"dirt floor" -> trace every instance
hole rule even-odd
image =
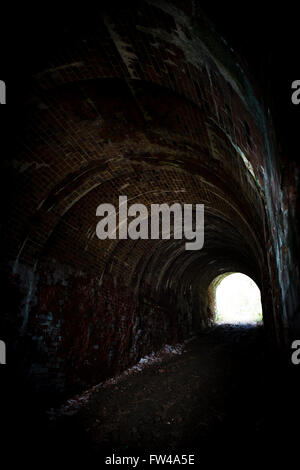
[[[81,459],[86,463],[91,459],[101,466],[106,456],[146,456],[151,453],[160,454],[195,454],[199,467],[208,468],[204,461],[231,462],[243,469],[245,459],[255,461],[258,455],[277,458],[279,452],[287,457],[298,443],[298,433],[294,433],[292,425],[298,422],[298,392],[288,370],[278,363],[278,359],[266,345],[264,330],[261,326],[239,326],[219,325],[198,335],[184,346],[182,354],[168,354],[159,362],[146,367],[141,371],[124,377],[106,387],[101,387],[93,392],[84,406],[62,415],[44,415],[35,421],[28,411],[27,426],[16,425],[24,443],[29,441],[29,455],[34,456],[36,447],[46,461],[51,458],[58,461],[64,458],[68,462]]]

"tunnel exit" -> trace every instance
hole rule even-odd
[[[216,324],[230,323],[233,324],[258,323],[262,321],[262,309],[260,289],[252,279],[246,275],[241,273],[231,273],[222,278],[216,287],[215,296],[215,304]]]

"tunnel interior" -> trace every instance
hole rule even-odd
[[[147,84],[131,81],[129,92],[127,83],[121,80],[110,82],[105,79],[79,84],[85,90],[81,97],[83,101],[93,100],[93,108],[97,109],[105,123],[97,125],[97,114],[90,118],[78,115],[84,104],[71,89],[73,84],[59,88],[59,108],[55,103],[56,90],[48,92],[46,109],[39,107],[32,128],[26,131],[27,142],[34,142],[34,137],[46,117],[54,138],[49,146],[48,138],[41,137],[40,152],[45,144],[49,158],[53,151],[58,157],[64,145],[70,156],[51,165],[45,162],[27,162],[27,178],[18,188],[20,201],[25,201],[29,195],[32,200],[31,226],[19,244],[13,243],[16,250],[12,271],[26,282],[27,296],[23,307],[22,330],[31,331],[32,339],[55,361],[54,373],[58,359],[67,371],[76,369],[76,378],[64,377],[62,387],[73,388],[73,380],[92,381],[120,371],[163,343],[181,341],[195,329],[207,326],[214,320],[207,301],[207,289],[215,276],[230,271],[243,271],[261,283],[266,282],[263,269],[264,249],[261,242],[264,236],[265,210],[259,181],[255,179],[249,163],[232,144],[225,132],[212,123],[213,132],[218,132],[226,158],[211,154],[208,132],[205,128],[187,143],[186,128],[178,129],[179,106],[191,107],[184,99],[156,86],[149,91]],[[186,251],[184,239],[156,240],[99,240],[95,235],[97,205],[109,202],[117,208],[119,195],[125,193],[130,203],[142,203],[150,210],[150,204],[195,204],[201,201],[205,206],[205,241],[202,250]],[[136,87],[135,98],[142,96],[139,106],[148,119],[146,125],[129,93]],[[118,127],[118,141],[113,143],[100,149],[101,133],[110,143],[110,132],[116,133]],[[69,111],[62,124],[52,114],[62,108]],[[193,110],[203,129],[203,113],[196,105]],[[112,110],[116,99],[118,104],[118,122],[106,122],[116,117]],[[95,363],[104,376],[93,376]],[[121,140],[119,125],[124,125],[126,134]],[[29,218],[28,201],[22,217]],[[248,147],[247,138],[241,127],[241,136]],[[76,137],[77,154],[74,150],[73,131]],[[54,184],[58,172],[60,181]],[[49,192],[49,179],[53,183]]]
[[[296,170],[287,166],[284,174],[275,136],[276,132],[262,93],[244,61],[218,33],[195,1],[178,2],[148,0],[115,9],[113,3],[97,11],[97,22],[91,14],[59,22],[55,38],[47,28],[39,32],[41,44],[35,51],[26,71],[26,86],[13,140],[13,158],[7,159],[5,171],[10,179],[9,207],[2,236],[5,249],[3,268],[5,313],[2,320],[4,336],[16,365],[34,389],[49,405],[118,375],[165,345],[175,345],[215,325],[214,295],[217,284],[227,273],[242,273],[250,277],[260,289],[266,338],[276,350],[284,351],[299,329],[299,283],[297,265],[297,233]],[[150,213],[150,204],[204,204],[204,244],[201,250],[186,250],[185,239],[154,239],[97,239],[97,206],[108,203],[117,208],[122,194],[130,204],[143,203]]]
[[[69,24],[59,36],[59,49],[55,42],[49,46],[39,70],[35,70],[26,100],[24,125],[16,143],[16,156],[9,164],[15,178],[12,208],[5,232],[8,263],[15,288],[20,296],[17,328],[32,342],[37,356],[31,371],[42,385],[42,370],[46,371],[46,385],[69,393],[122,370],[164,343],[181,341],[194,331],[211,325],[214,316],[209,304],[208,287],[215,277],[227,272],[242,272],[250,276],[261,288],[265,324],[274,340],[283,344],[286,339],[279,301],[281,286],[276,284],[276,261],[286,253],[276,254],[276,238],[269,220],[282,217],[282,208],[266,202],[277,190],[276,158],[271,152],[270,123],[245,71],[237,67],[233,53],[221,41],[215,49],[205,42],[216,38],[208,23],[200,33],[189,14],[162,2],[159,8],[154,2],[144,2],[142,10],[138,8],[129,15],[127,8],[115,12],[108,8],[103,12],[101,26]],[[114,239],[100,240],[95,236],[96,210],[99,204],[109,203],[118,206],[119,195],[126,195],[130,203],[142,203],[150,210],[150,204],[205,204],[205,241],[202,250],[186,251],[183,240],[130,240]],[[121,36],[133,23],[136,37]],[[221,54],[226,66],[218,61]],[[149,16],[153,24],[145,22]]]

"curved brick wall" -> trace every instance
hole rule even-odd
[[[297,270],[293,269],[291,249],[287,242],[292,235],[295,206],[290,181],[282,184],[270,117],[265,114],[258,90],[254,89],[248,73],[241,60],[213,30],[208,21],[192,1],[186,1],[184,8],[175,2],[147,0],[136,4],[131,8],[108,8],[98,14],[96,22],[85,16],[80,24],[67,24],[59,34],[59,41],[47,46],[40,69],[29,70],[30,86],[25,105],[26,121],[16,138],[17,154],[9,166],[15,182],[10,215],[5,226],[7,294],[15,299],[13,307],[9,300],[8,317],[17,313],[18,322],[7,333],[15,338],[15,350],[21,352],[24,339],[30,344],[28,361],[31,375],[38,387],[69,394],[117,373],[162,344],[180,342],[194,330],[209,325],[213,320],[208,299],[208,286],[215,277],[227,271],[241,271],[251,276],[261,288],[265,323],[271,339],[282,347],[296,331],[297,291]],[[98,240],[95,234],[97,205],[108,202],[118,205],[118,196],[123,194],[130,200],[145,203],[205,203],[205,242],[202,251],[186,251],[181,240]]]

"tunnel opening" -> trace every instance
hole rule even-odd
[[[261,298],[261,293],[259,288],[253,279],[245,274],[238,272],[228,272],[216,277],[210,286],[212,302],[212,309],[214,313],[214,320],[215,324],[251,324],[253,325],[262,323],[263,318]]]

